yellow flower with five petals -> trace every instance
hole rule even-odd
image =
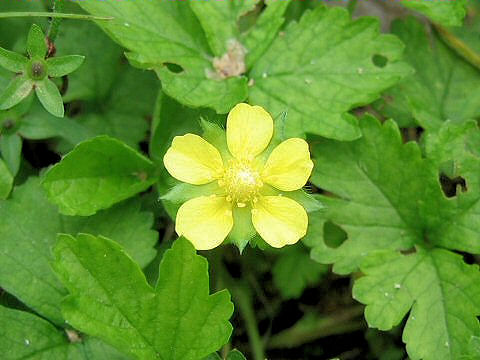
[[[175,178],[183,182],[194,185],[202,185],[217,182],[217,190],[209,196],[200,196],[186,201],[177,212],[175,229],[179,236],[183,235],[199,250],[207,250],[219,246],[230,233],[234,225],[233,209],[244,208],[251,210],[251,221],[258,234],[270,245],[277,248],[295,243],[305,235],[308,227],[308,217],[305,208],[294,200],[281,194],[272,195],[272,188],[284,192],[291,192],[302,188],[310,177],[313,167],[307,142],[299,138],[291,138],[282,142],[272,150],[266,159],[262,154],[267,148],[272,138],[274,129],[272,116],[261,107],[240,103],[231,110],[227,117],[226,138],[229,154],[221,154],[218,149],[198,135],[190,134],[175,137],[163,160],[167,171]]]

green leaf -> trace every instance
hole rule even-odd
[[[418,146],[412,142],[403,146],[399,130],[393,121],[387,121],[383,126],[371,116],[366,116],[359,121],[362,129],[362,138],[353,142],[341,142],[330,140],[321,140],[313,150],[315,165],[311,181],[317,186],[336,195],[338,197],[319,197],[326,208],[325,213],[312,218],[313,222],[320,222],[319,227],[323,226],[323,220],[329,220],[338,225],[348,233],[348,238],[339,248],[330,248],[320,236],[314,239],[316,248],[312,255],[317,261],[329,263],[334,262],[334,271],[343,274],[354,271],[363,257],[371,251],[379,249],[408,249],[419,239],[423,238],[424,225],[421,218],[423,195],[428,188],[433,197],[442,198],[435,169],[423,160]]]
[[[225,360],[246,360],[245,356],[239,351],[235,349],[229,352],[226,357]],[[202,360],[220,360],[224,359],[216,352],[211,354]]]
[[[151,229],[153,222],[153,214],[141,211],[138,199],[124,202],[90,217],[71,217],[58,214],[56,207],[48,202],[38,178],[31,177],[27,182],[14,190],[11,199],[0,202],[0,282],[0,286],[40,314],[59,325],[63,324],[63,319],[60,313],[60,303],[65,294],[65,290],[51,269],[52,255],[51,251],[55,243],[57,233],[66,233],[74,235],[80,232],[86,232],[97,235],[107,236],[121,244],[126,250],[142,267],[147,265],[155,255],[154,245],[159,235]]]
[[[246,35],[243,36],[242,41],[248,50],[246,57],[246,63],[247,69],[250,69],[269,47],[276,36],[278,31],[282,25],[284,21],[283,15],[288,7],[292,2],[290,1],[271,1],[265,1],[266,7],[260,15],[254,27],[248,31]]]
[[[0,110],[0,131],[2,135],[11,134],[15,133],[19,128],[21,124],[22,120],[26,114],[30,110],[32,101],[35,97],[31,94],[23,101],[18,104],[7,110]],[[1,85],[1,72],[0,74],[0,87]]]
[[[235,349],[231,351],[227,354],[226,360],[246,360],[246,357],[239,351]]]
[[[92,22],[88,21],[75,22],[63,22],[60,28],[59,33],[55,42],[57,49],[57,55],[62,57],[71,54],[79,54],[85,57],[85,61],[79,69],[69,75],[68,91],[64,96],[65,103],[74,100],[94,100],[99,102],[108,101],[108,97],[111,90],[115,90],[118,84],[114,84],[117,78],[122,79],[124,73],[129,68],[128,64],[122,64],[123,56],[122,48],[114,43],[107,35]],[[136,96],[136,92],[130,92],[131,96]],[[137,92],[142,88],[136,87]]]
[[[413,9],[425,15],[435,22],[449,26],[461,26],[466,13],[466,0],[447,1],[443,0],[431,0],[427,1],[421,0],[401,0],[401,4],[406,7]]]
[[[250,76],[254,82],[249,94],[249,100],[268,109],[274,116],[284,111],[289,112],[285,130],[289,136],[303,136],[307,132],[342,140],[353,140],[360,136],[357,118],[347,112],[352,108],[369,103],[376,99],[380,92],[395,84],[411,72],[410,66],[399,60],[403,50],[403,45],[395,36],[379,34],[378,20],[366,17],[351,21],[347,10],[338,8],[328,8],[321,6],[314,10],[305,12],[299,23],[291,23],[285,30],[284,34],[279,35],[268,49],[253,67]],[[375,65],[375,57],[385,58],[387,62],[381,66]]]
[[[28,62],[27,58],[15,52],[9,51],[1,47],[0,48],[0,66],[8,70],[16,73],[25,71],[25,68]]]
[[[30,94],[34,86],[34,82],[28,78],[22,75],[23,76],[15,76],[0,95],[0,110],[5,110],[10,108],[16,105]]]
[[[281,294],[284,299],[299,298],[305,289],[310,286],[317,284],[321,278],[328,270],[328,266],[319,264],[314,261],[310,258],[309,254],[302,245],[297,245],[293,246],[289,246],[281,250],[279,255],[272,270],[273,279],[275,286],[279,289]]]
[[[86,128],[73,119],[66,118],[62,120],[45,111],[38,99],[34,98],[32,105],[27,114],[24,115],[19,122],[19,127],[18,131],[21,136],[27,139],[38,140],[56,137],[61,138],[71,149],[78,143],[89,137],[91,135]],[[96,135],[97,134],[93,134],[92,137]]]
[[[147,138],[148,120],[152,114],[155,98],[159,85],[155,74],[134,69],[125,62],[122,49],[111,40],[97,27],[91,22],[63,22],[55,42],[58,56],[66,56],[71,53],[78,53],[85,56],[85,61],[79,69],[68,75],[68,89],[63,98],[66,103],[78,100],[83,100],[78,107],[69,107],[78,111],[67,111],[67,121],[60,125],[53,119],[38,114],[34,114],[35,118],[39,117],[43,120],[41,124],[33,118],[29,117],[27,130],[30,137],[34,136],[44,138],[45,128],[54,136],[59,136],[63,139],[58,146],[57,151],[64,153],[70,150],[79,142],[101,135],[108,135],[116,138],[137,149],[138,143]],[[90,41],[83,41],[86,37]]]
[[[393,121],[388,121],[382,126],[372,117],[366,116],[361,121],[363,138],[350,143],[322,140],[314,149],[315,164],[312,181],[315,185],[335,195],[335,197],[321,196],[321,200],[326,206],[326,211],[313,218],[311,226],[316,230],[311,232],[307,241],[314,249],[312,255],[315,260],[324,263],[335,263],[333,271],[344,274],[354,271],[369,252],[386,249],[407,250],[415,244],[441,246],[446,248],[480,254],[480,246],[477,222],[480,211],[480,159],[473,155],[465,155],[467,140],[459,141],[451,137],[458,145],[447,143],[440,145],[451,151],[451,156],[438,159],[422,159],[418,146],[413,143],[402,144],[399,131]],[[438,169],[445,158],[459,165],[454,174],[467,178],[467,188],[466,192],[458,191],[452,198],[446,198],[441,190],[438,178]],[[348,239],[336,248],[328,246],[322,236],[322,228],[327,220],[341,227],[348,235]]]
[[[25,43],[26,39],[25,36],[30,30],[32,22],[32,18],[27,17],[15,18],[10,17],[8,18],[3,18],[0,24],[0,34],[2,34],[2,46],[6,48],[15,49],[23,53],[25,50]],[[2,1],[0,4],[0,12],[2,13],[14,11],[31,12],[41,12],[46,10],[44,2]],[[36,23],[46,27],[48,24],[48,18],[36,18]]]
[[[48,76],[53,77],[61,77],[70,73],[76,70],[81,66],[84,61],[85,57],[78,55],[66,55],[68,56],[55,57],[47,59],[48,71]]]
[[[0,138],[0,152],[10,172],[15,177],[19,169],[21,160],[22,140],[20,136],[15,133],[9,134],[3,134]]]
[[[47,53],[47,45],[45,36],[43,32],[39,26],[33,23],[28,34],[27,43],[27,51],[31,59],[32,58],[39,58],[44,59]]]
[[[393,252],[380,252],[367,257],[361,268],[366,275],[356,281],[353,290],[354,297],[366,305],[365,316],[370,327],[387,330],[400,323],[407,313],[410,312],[403,334],[403,340],[407,345],[407,351],[411,359],[436,360],[459,359],[461,355],[467,352],[470,338],[480,334],[480,327],[477,317],[480,313],[480,275],[477,265],[466,265],[461,256],[444,250],[437,249],[427,250],[417,247],[417,253],[406,255]]]
[[[32,359],[38,359],[42,358],[56,360],[108,359],[115,360],[126,360],[127,358],[112,348],[96,339],[88,338],[80,343],[75,343],[69,342],[65,333],[60,331],[47,321],[33,314],[0,306],[0,323],[2,323],[0,330],[0,351],[4,360]]]
[[[155,290],[148,285],[140,269],[123,251],[118,245],[105,238],[82,234],[76,238],[66,235],[60,235],[55,251],[57,272],[71,293],[63,303],[63,314],[72,325],[86,333],[103,339],[122,351],[139,359],[180,359],[185,360],[202,358],[217,350],[228,341],[232,328],[228,321],[233,311],[228,292],[224,291],[209,296],[207,261],[196,254],[192,245],[186,240],[181,238],[175,242],[172,248],[165,253],[160,268],[160,275]]]
[[[2,67],[0,67],[0,89],[2,89],[8,85],[9,79],[11,77],[11,73],[6,70]]]
[[[189,108],[180,104],[173,99],[163,93],[159,93],[156,104],[155,112],[151,130],[152,134],[149,145],[149,153],[152,159],[159,167],[163,167],[163,157],[170,146],[174,137],[178,135],[183,135],[187,133],[201,133],[200,118],[215,118],[216,114],[212,110],[206,109],[195,109]],[[171,120],[175,118],[175,121]]]
[[[449,121],[444,122],[437,132],[428,132],[424,138],[424,149],[427,157],[435,162],[442,172],[451,178],[468,175],[464,172],[471,169],[465,169],[464,163],[472,158],[480,157],[480,132],[476,121],[471,120],[460,124]]]
[[[99,23],[112,38],[130,51],[127,56],[131,63],[141,67],[154,69],[162,81],[162,87],[164,92],[186,105],[197,107],[211,107],[220,113],[226,113],[237,103],[247,98],[247,79],[243,77],[231,77],[224,79],[218,79],[212,63],[212,55],[200,24],[190,7],[176,1],[168,2],[127,2],[86,0],[78,3],[85,10],[94,15],[114,16],[114,20]],[[170,70],[168,64],[174,64],[181,67],[180,72]]]
[[[474,336],[472,336],[470,340],[469,345],[468,351],[466,354],[462,355],[460,359],[465,360],[475,360],[479,358],[480,354],[480,337]]]
[[[7,198],[10,192],[13,185],[13,177],[8,168],[2,159],[0,159],[0,199],[4,199]]]
[[[425,221],[429,228],[428,238],[435,245],[448,248],[454,250],[464,251],[476,254],[480,253],[479,228],[478,218],[480,214],[480,160],[477,158],[470,158],[460,162],[462,171],[459,175],[466,179],[466,188],[457,187],[455,196],[445,201],[432,201],[431,210],[433,216],[428,217]]]
[[[121,140],[131,147],[138,149],[139,143],[147,138],[148,124],[147,119],[151,117],[153,110],[155,98],[159,84],[154,74],[134,69],[126,63],[120,70],[111,88],[107,98],[84,104],[83,112],[70,119],[84,129],[78,137],[81,141],[100,135],[107,135]],[[71,140],[67,139],[70,144],[62,144],[62,152],[66,149],[70,149]],[[98,106],[97,101],[102,102],[102,106]]]
[[[59,206],[60,212],[66,215],[80,215],[85,216],[94,214],[99,210],[107,208],[116,203],[147,189],[156,181],[155,168],[150,160],[118,140],[105,136],[101,136],[81,143],[77,146],[58,163],[47,172],[43,183],[50,200]]]
[[[437,130],[445,120],[449,120],[459,123],[480,116],[480,94],[477,90],[480,86],[480,74],[478,70],[458,56],[433,34],[428,35],[425,31],[424,25],[414,18],[409,18],[404,21],[397,21],[393,23],[392,30],[406,45],[406,60],[416,69],[416,74],[407,78],[398,85],[385,92],[384,103],[376,106],[385,116],[392,117],[403,126],[415,126],[415,122],[426,130]],[[412,117],[416,122],[411,121]]]
[[[56,85],[50,79],[46,78],[42,80],[35,82],[35,92],[38,98],[43,106],[48,112],[57,117],[64,117],[64,109],[62,97]]]
[[[240,34],[237,24],[238,19],[243,15],[252,10],[256,5],[259,0],[246,0],[237,2],[225,1],[190,1],[189,4],[203,28],[205,32],[208,43],[214,55],[220,56],[228,51],[228,42],[234,40],[239,40]]]
[[[465,352],[469,337],[478,334],[478,315],[480,307],[464,300],[477,298],[480,289],[472,285],[478,283],[478,268],[463,264],[461,258],[449,251],[437,249],[441,247],[473,253],[479,253],[478,215],[480,211],[480,159],[476,154],[475,145],[479,137],[477,125],[467,122],[460,128],[448,121],[438,134],[428,135],[426,143],[427,159],[422,158],[418,145],[413,143],[403,144],[398,128],[391,119],[382,125],[370,116],[361,118],[362,138],[349,143],[319,139],[314,149],[315,165],[312,183],[333,195],[320,197],[327,210],[313,217],[306,243],[314,248],[311,256],[320,262],[335,263],[333,270],[344,275],[355,270],[361,263],[361,271],[367,274],[366,280],[360,280],[354,294],[361,302],[368,304],[366,316],[370,326],[385,330],[397,325],[412,307],[411,314],[403,335],[411,359],[457,359]],[[467,178],[467,191],[459,191],[448,199],[441,190],[438,178],[438,169],[447,160],[459,165],[454,173]],[[327,224],[339,226],[348,236],[345,241],[333,242],[327,238]],[[415,249],[417,253],[405,256],[394,251]]]
[[[23,137],[31,139],[44,139],[54,137],[62,138],[56,150],[62,153],[70,151],[76,144],[100,135],[107,135],[121,140],[131,147],[138,149],[138,143],[146,138],[148,127],[147,118],[151,115],[158,83],[154,75],[150,73],[139,71],[127,65],[120,72],[111,89],[109,97],[83,103],[79,113],[71,116],[67,113],[64,121],[59,121],[59,119],[44,111],[40,105],[34,102],[32,109],[22,118],[19,131]],[[137,89],[132,93],[131,88]],[[103,104],[99,107],[98,102]]]

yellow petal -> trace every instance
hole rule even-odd
[[[305,140],[298,138],[291,138],[278,145],[272,152],[267,160],[262,173],[262,180],[276,188],[283,191],[292,191],[297,190],[304,186],[311,174],[313,167],[313,163],[310,158],[309,146]]]
[[[252,221],[255,228],[261,237],[269,244],[273,247],[278,248],[282,247],[288,244],[294,244],[307,233],[308,221],[308,217],[304,208],[297,202],[289,198],[281,196],[265,196],[260,198],[252,212]]]
[[[268,146],[273,134],[273,120],[269,113],[259,106],[251,106],[244,103],[240,103],[233,108],[228,115],[227,122],[227,141],[228,147],[232,155],[238,159],[252,158],[261,153]]]
[[[222,243],[233,227],[233,220],[231,204],[227,202],[225,197],[212,195],[214,196],[204,196],[192,199],[186,202],[179,208],[176,218],[176,231],[179,236],[185,236],[194,246],[198,250],[208,250],[216,247]]]
[[[174,138],[171,146],[166,153],[163,160],[166,169],[173,177],[181,181],[192,184],[197,185],[205,184],[213,181],[221,174],[223,167],[222,157],[217,149],[198,135],[191,134],[187,134],[183,136],[177,136]]]

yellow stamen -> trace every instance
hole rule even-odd
[[[251,160],[238,160],[230,160],[226,167],[222,178],[218,182],[220,186],[224,187],[227,194],[227,201],[236,203],[237,207],[241,208],[254,201],[259,194],[259,190],[264,185],[260,178],[260,173],[255,168]]]

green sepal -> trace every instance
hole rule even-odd
[[[160,197],[163,205],[169,216],[173,219],[175,219],[177,211],[182,204],[189,200],[202,196],[209,196],[215,194],[221,196],[222,192],[216,181],[211,183],[202,185],[194,185],[186,183],[178,182],[175,180],[176,185],[170,188],[170,190]]]
[[[213,353],[209,355],[205,358],[202,360],[222,360],[222,357],[216,352],[214,353]]]
[[[280,195],[288,197],[297,202],[304,207],[307,213],[311,213],[325,209],[324,203],[321,203],[317,197],[313,195],[308,193],[302,189],[298,190],[289,192],[278,191]]]
[[[44,59],[47,53],[47,46],[44,33],[38,25],[32,24],[28,35],[27,42],[27,51],[31,58],[39,58]]]
[[[200,125],[203,131],[202,136],[205,140],[214,146],[220,153],[225,164],[229,160],[233,158],[228,148],[227,141],[225,126],[227,126],[222,123],[216,123],[206,120],[202,118],[200,121]]]
[[[235,245],[239,250],[241,254],[251,239],[256,235],[256,231],[253,225],[252,220],[251,209],[250,207],[238,208],[237,206],[233,206],[232,210],[233,214],[233,221],[234,225],[226,240],[226,243],[231,243]]]
[[[27,63],[28,63],[28,59],[20,54],[5,49],[0,47],[0,66],[10,71],[17,73],[23,72]]]
[[[16,105],[20,102],[30,94],[33,88],[34,82],[30,79],[24,76],[15,76],[12,80],[7,86],[3,92],[0,96],[0,110],[5,110],[10,108]]]
[[[70,73],[76,70],[84,63],[85,57],[80,55],[69,55],[65,56],[57,57],[50,58],[46,60],[48,66],[47,70],[48,76],[53,77],[61,77]]]
[[[230,351],[226,358],[226,360],[246,360],[246,357],[239,351],[235,349],[231,351]]]
[[[35,91],[39,100],[43,106],[48,112],[57,117],[64,117],[64,109],[62,97],[56,85],[50,80],[51,79],[46,78],[41,81],[35,82]]]

